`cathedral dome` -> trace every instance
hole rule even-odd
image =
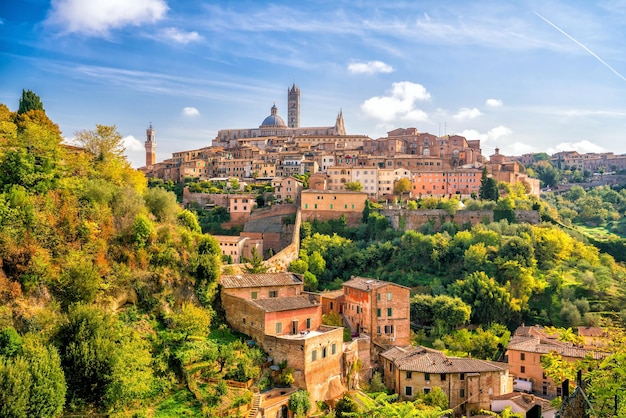
[[[274,103],[271,109],[271,115],[265,118],[260,126],[261,128],[268,127],[278,127],[283,128],[287,126],[282,118],[278,114],[278,109]]]

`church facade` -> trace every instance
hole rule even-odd
[[[279,114],[278,108],[275,103],[271,108],[270,113],[257,128],[233,129],[225,129],[219,130],[217,135],[212,144],[214,146],[220,146],[226,148],[232,148],[237,147],[240,143],[253,138],[284,137],[315,136],[341,136],[346,135],[342,112],[340,111],[333,126],[310,127],[300,127],[300,88],[294,83],[292,87],[288,89],[287,99],[288,107],[287,116],[288,120],[287,124]]]

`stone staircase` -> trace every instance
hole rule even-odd
[[[259,409],[261,405],[261,394],[257,391],[254,392],[254,393],[252,409],[250,411],[248,415],[248,418],[256,418],[259,411]]]
[[[356,331],[355,329],[347,318],[345,314],[342,314],[342,320],[344,328],[349,328],[352,336],[356,335]]]

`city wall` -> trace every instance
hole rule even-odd
[[[494,212],[491,210],[482,210],[476,211],[460,210],[453,214],[450,214],[446,211],[442,209],[418,210],[398,209],[384,209],[379,212],[388,219],[394,229],[415,230],[419,229],[424,224],[432,223],[435,228],[439,228],[444,222],[453,222],[461,226],[467,224],[476,225],[482,223],[494,222]],[[536,224],[540,222],[539,212],[531,210],[514,210],[515,221]]]

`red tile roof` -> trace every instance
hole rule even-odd
[[[282,273],[275,273],[253,274],[245,273],[234,275],[225,275],[221,276],[220,281],[221,285],[225,288],[236,288],[259,287],[279,286],[298,285],[302,285],[303,281],[299,274],[284,272]]]
[[[301,309],[320,306],[319,300],[317,299],[316,295],[310,294],[302,294],[300,295],[287,297],[262,299],[250,300],[249,302],[261,308],[266,312],[275,312]]]
[[[381,357],[385,358],[393,362],[398,369],[404,371],[412,371],[424,373],[472,373],[505,371],[509,369],[509,364],[476,359],[466,358],[448,357],[441,352],[423,347],[394,347],[382,353]]]

